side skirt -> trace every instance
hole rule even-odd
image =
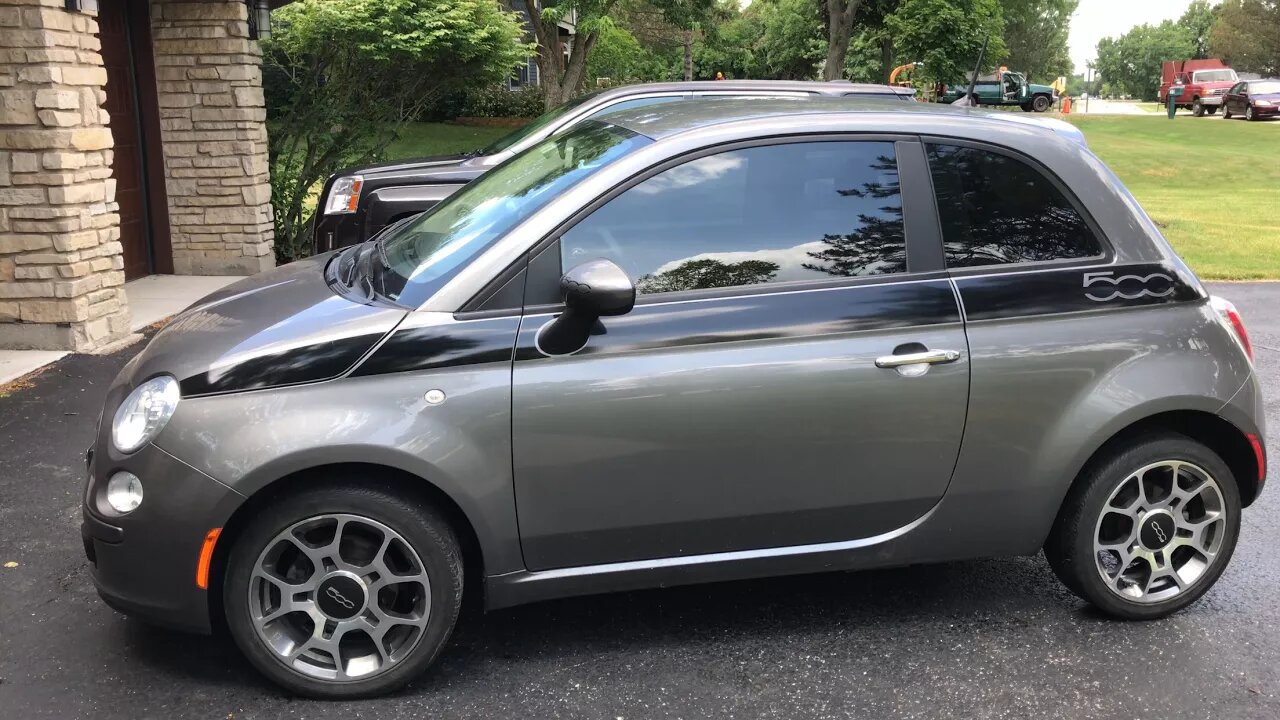
[[[673,557],[536,571],[518,571],[486,578],[485,608],[492,610],[549,599],[601,593],[775,576],[908,564],[919,561],[908,551],[884,547],[925,525],[942,506],[941,500],[927,512],[907,525],[879,535],[848,541]]]

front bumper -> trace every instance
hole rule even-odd
[[[1220,106],[1223,101],[1223,96],[1214,96],[1213,95],[1200,97],[1200,101],[1203,106]]]
[[[208,634],[211,629],[208,591],[198,588],[195,581],[199,555],[207,531],[224,525],[243,498],[233,490],[151,444],[131,455],[121,456],[109,451],[90,452],[81,533],[94,584],[106,603],[117,610],[152,623],[183,630]],[[105,485],[112,473],[125,469],[141,478],[144,492],[142,505],[122,517],[105,502]]]

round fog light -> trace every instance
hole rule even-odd
[[[109,505],[116,511],[122,514],[128,513],[139,507],[143,499],[143,488],[140,479],[131,473],[122,471],[112,475],[107,485],[106,499]]]

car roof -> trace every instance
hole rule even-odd
[[[940,129],[958,120],[989,123],[994,130],[1000,127],[1037,128],[1048,134],[1057,134],[1084,146],[1086,141],[1078,128],[1061,120],[1016,115],[1011,113],[934,103],[905,103],[888,100],[853,96],[796,98],[776,97],[752,98],[704,98],[697,102],[661,104],[610,113],[597,119],[657,140],[705,126],[756,119],[793,117],[801,124],[805,115],[822,114],[855,114],[864,118],[871,114],[882,116],[883,132],[895,132],[894,118],[910,117],[922,120],[927,127],[929,118],[936,119]],[[859,130],[866,130],[865,123],[860,123]]]
[[[854,83],[842,80],[830,81],[737,80],[708,81],[694,81],[647,83],[620,86],[598,91],[597,99],[611,99],[617,97],[658,92],[731,92],[735,91],[754,92],[803,92],[833,96],[843,96],[851,94],[869,94],[914,96],[914,88],[868,83]]]

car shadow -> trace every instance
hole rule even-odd
[[[607,654],[624,653],[637,656],[668,651],[700,652],[707,647],[739,642],[775,647],[829,637],[837,642],[845,633],[874,628],[879,637],[923,636],[936,631],[952,633],[957,625],[1027,627],[1028,617],[1047,612],[1087,623],[1108,622],[1062,588],[1041,557],[993,559],[860,572],[841,572],[688,586],[559,599],[484,614],[475,602],[467,602],[454,634],[432,669],[401,694],[428,695],[447,687],[450,693],[466,693],[469,686],[482,686],[512,668],[529,664],[531,672],[571,667]],[[124,630],[132,658],[164,673],[203,684],[234,685],[284,695],[250,667],[226,635],[194,636],[151,627],[131,619]]]

